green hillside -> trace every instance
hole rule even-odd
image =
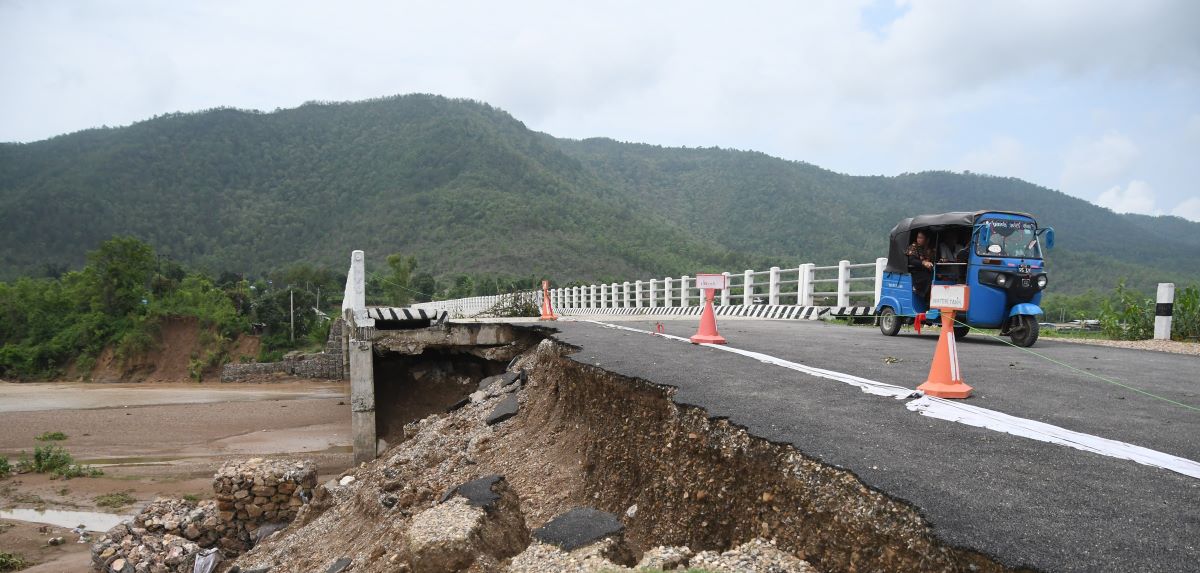
[[[1173,218],[1118,215],[1067,195],[1014,179],[936,172],[886,177],[848,176],[754,152],[668,148],[603,140],[567,141],[532,131],[506,113],[484,104],[424,94],[353,103],[314,104],[268,113],[224,109],[159,117],[121,128],[87,130],[34,143],[0,145],[0,280],[43,273],[48,266],[81,267],[86,253],[117,233],[138,236],[170,259],[211,270],[258,273],[302,262],[342,268],[351,249],[367,250],[369,266],[379,269],[389,253],[415,254],[422,270],[445,276],[464,272],[548,277],[557,281],[625,279],[852,259],[866,262],[884,253],[886,233],[898,218],[924,212],[995,208],[1030,212],[1057,230],[1059,247],[1050,256],[1055,291],[1109,290],[1123,276],[1142,289],[1159,280],[1200,281],[1200,224]]]

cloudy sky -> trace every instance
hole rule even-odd
[[[266,110],[293,107],[310,100],[352,100],[415,92],[479,99],[506,110],[533,129],[572,139],[599,136],[664,145],[753,149],[851,174],[894,174],[927,170],[967,170],[1025,179],[1122,212],[1177,215],[1200,222],[1200,0],[892,0],[761,2],[537,2],[119,1],[100,2],[0,0],[0,141],[34,141],[90,127],[124,125],[162,113],[228,106]]]

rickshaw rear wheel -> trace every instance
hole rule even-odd
[[[901,327],[901,321],[894,311],[891,307],[884,307],[881,311],[879,317],[879,324],[880,330],[884,335],[891,336],[895,336],[899,331]]]
[[[1009,328],[1009,333],[1012,343],[1020,347],[1031,347],[1038,340],[1039,326],[1035,316],[1027,315],[1018,315],[1013,318],[1013,325]]]
[[[970,330],[970,326],[966,325],[956,325],[952,328],[956,339],[960,339],[965,337],[969,334]]]

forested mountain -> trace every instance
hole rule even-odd
[[[599,139],[568,141],[532,131],[506,113],[484,104],[424,94],[352,103],[314,103],[269,113],[224,109],[158,117],[126,127],[89,130],[34,143],[0,145],[0,280],[59,266],[81,267],[85,253],[115,234],[134,235],[152,244],[161,255],[212,270],[257,273],[301,262],[344,268],[351,249],[366,249],[369,267],[382,268],[385,255],[398,252],[416,256],[421,269],[442,275],[466,272],[548,277],[557,280],[616,280],[816,262],[868,261],[884,254],[887,232],[901,216],[951,210],[1000,209],[1027,211],[1057,229],[1059,246],[1050,257],[1056,291],[1109,290],[1122,276],[1143,287],[1159,280],[1197,280],[1200,275],[1200,224],[1176,218],[1119,215],[1061,193],[1014,179],[940,172],[884,177],[849,176],[755,152],[661,147]]]

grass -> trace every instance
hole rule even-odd
[[[39,441],[64,441],[68,439],[68,435],[64,433],[59,431],[53,432],[46,432],[34,438]]]
[[[201,497],[196,494],[185,494],[183,497],[184,500],[194,503],[200,501]]]
[[[27,563],[20,555],[4,551],[0,551],[0,573],[4,573],[13,571],[17,571],[26,567]]]
[[[130,495],[130,491],[123,491],[100,495],[93,498],[97,506],[116,509],[132,504],[136,502],[136,498]]]
[[[4,478],[11,474],[12,468],[8,459],[6,456],[0,456],[0,478]]]

